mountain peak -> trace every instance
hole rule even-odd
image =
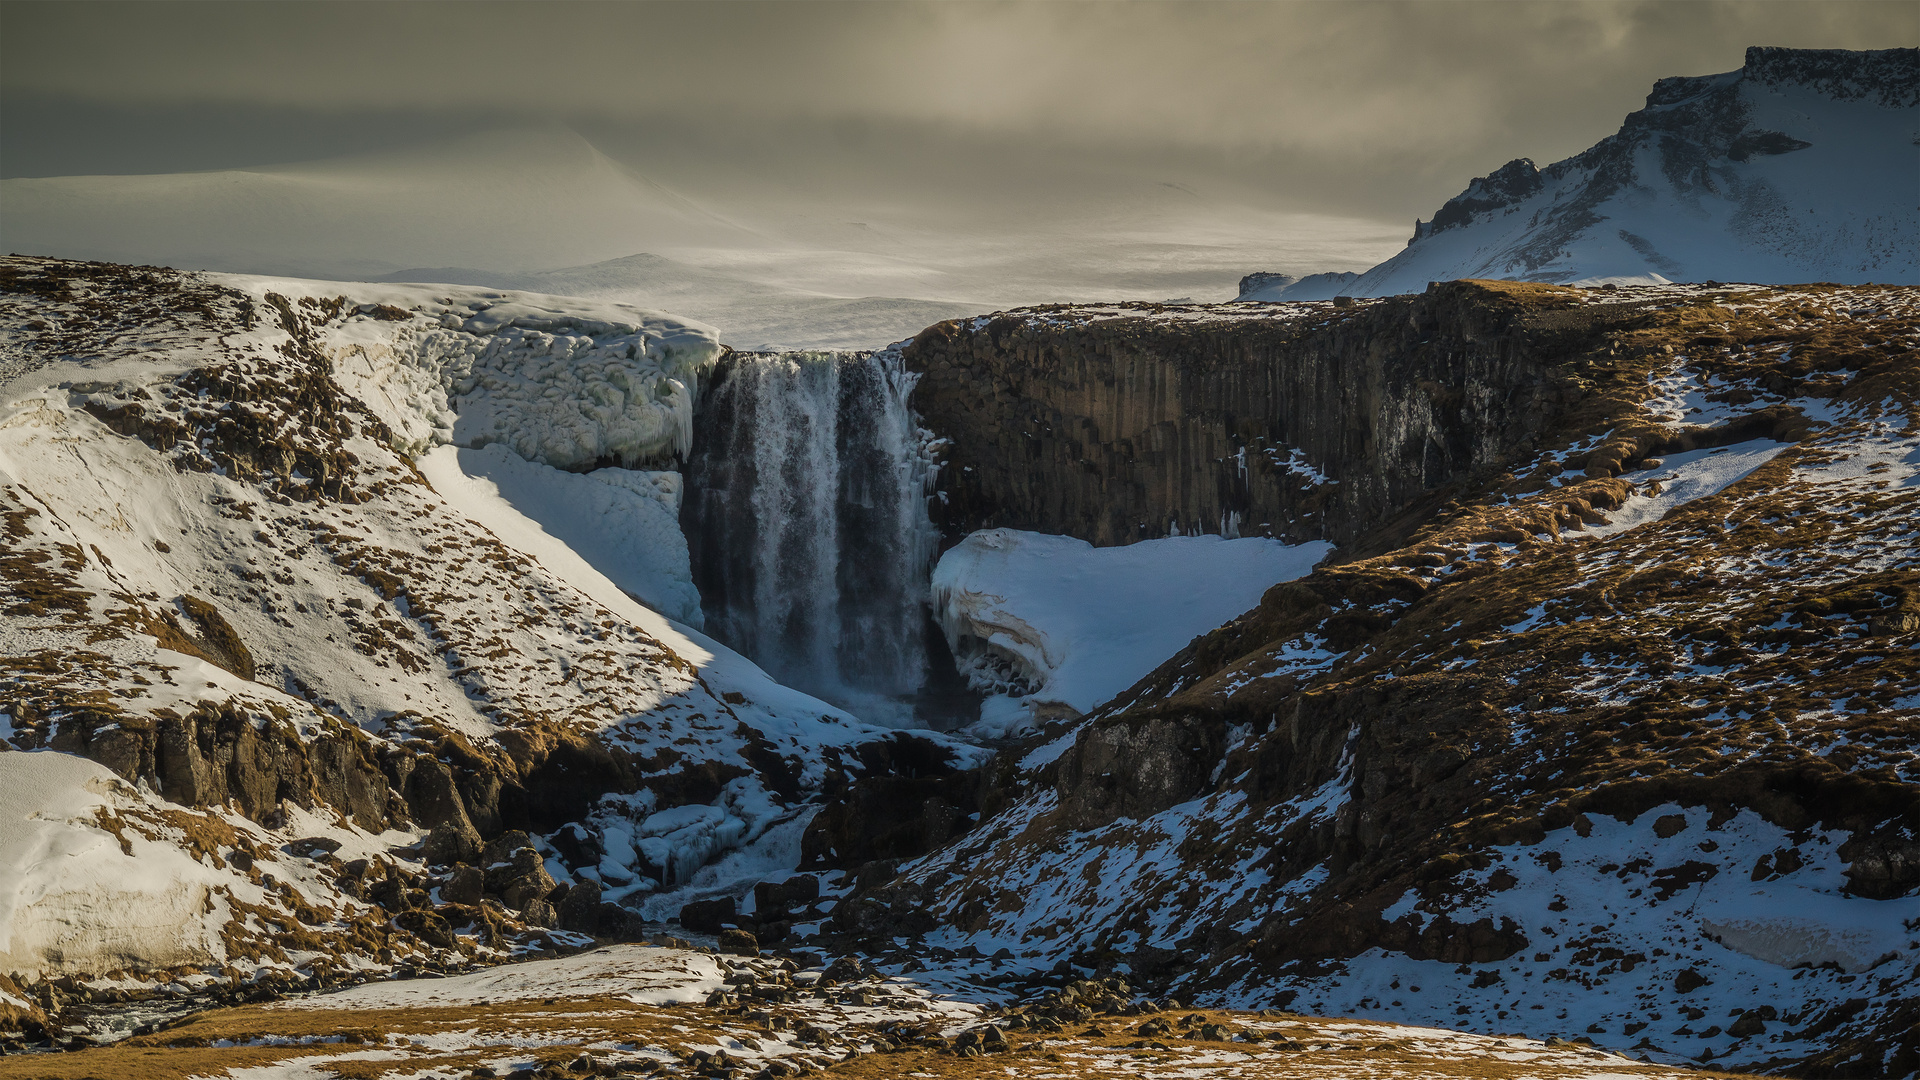
[[[1521,157],[1473,181],[1426,222],[1418,222],[1407,249],[1364,275],[1352,295],[1386,295],[1417,291],[1429,281],[1474,278],[1567,282],[1594,279],[1649,282],[1676,280],[1920,282],[1920,216],[1911,199],[1916,166],[1910,109],[1920,104],[1920,50],[1843,51],[1753,47],[1737,72],[1659,79],[1642,108],[1626,116],[1619,131],[1579,154],[1542,168]]]

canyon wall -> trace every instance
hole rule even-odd
[[[931,326],[902,350],[907,369],[923,374],[912,401],[930,429],[949,440],[933,516],[950,542],[975,529],[1004,526],[1075,536],[1101,546],[1181,533],[1221,533],[1352,543],[1414,505],[1443,500],[1447,486],[1526,451],[1585,390],[1568,365],[1607,345],[1606,330],[1640,316],[1639,304],[1581,308],[1573,297],[1513,283],[1450,282],[1418,295],[1350,304],[1037,308]]]

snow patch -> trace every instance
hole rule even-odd
[[[1332,549],[1325,541],[1292,546],[1263,538],[1173,537],[1099,549],[1079,539],[1006,529],[975,532],[941,557],[932,578],[936,614],[959,662],[977,687],[999,693],[983,707],[983,722],[1013,727],[1036,705],[1060,705],[1082,714],[1122,691],[1193,640],[1253,608],[1271,585],[1303,576]]]

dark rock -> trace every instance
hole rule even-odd
[[[648,938],[645,922],[639,914],[618,904],[603,901],[598,905],[596,936],[619,941],[640,941]]]
[[[1060,760],[1057,783],[1064,813],[1080,828],[1093,828],[1121,817],[1146,818],[1197,795],[1206,785],[1225,743],[1223,724],[1207,719],[1150,717],[1109,723],[1100,721],[1083,729],[1072,747]]]
[[[403,808],[391,804],[390,791],[365,734],[347,724],[332,724],[303,736],[288,719],[254,715],[229,701],[200,704],[185,716],[139,717],[81,709],[62,719],[47,748],[95,759],[133,784],[144,782],[170,801],[193,807],[235,805],[247,818],[264,823],[279,812],[283,801],[305,807],[325,803],[374,833],[389,827]]]
[[[969,831],[981,810],[980,793],[983,776],[954,769],[951,752],[923,739],[901,736],[861,748],[861,765],[868,771],[813,817],[802,839],[802,869],[854,868],[880,860],[901,860],[920,856]]]
[[[824,970],[822,980],[831,980],[837,984],[857,982],[878,976],[873,966],[858,956],[847,955],[838,958]]]
[[[388,875],[368,885],[365,890],[368,899],[386,909],[397,913],[407,910],[412,904],[409,890],[402,879],[395,875]]]
[[[752,933],[739,929],[725,929],[717,935],[717,946],[721,952],[741,956],[754,957],[759,955],[758,941]]]
[[[591,880],[582,880],[572,886],[558,902],[556,906],[559,927],[566,930],[593,935],[598,934],[602,890],[599,884]]]
[[[422,940],[437,948],[452,948],[455,943],[455,937],[449,924],[437,912],[421,909],[410,909],[395,917],[395,924],[401,928],[413,933]]]
[[[1124,544],[1195,528],[1211,532],[1235,514],[1248,532],[1269,529],[1292,540],[1353,541],[1470,469],[1545,431],[1569,396],[1550,370],[1592,333],[1524,335],[1519,326],[1528,314],[1475,282],[1450,282],[1427,294],[1367,305],[1331,326],[1292,326],[1250,315],[1244,323],[1119,318],[1086,324],[1013,315],[942,323],[923,331],[902,353],[907,368],[923,375],[911,398],[927,427],[953,442],[938,477],[944,497],[930,506],[944,534],[953,540],[977,529],[1002,526],[1075,536],[1098,545]],[[1335,484],[1304,483],[1288,463],[1294,450]]]
[[[680,924],[688,930],[704,933],[719,933],[725,925],[738,921],[735,902],[732,897],[721,897],[713,899],[693,902],[683,906],[678,917]]]
[[[520,912],[522,920],[532,926],[552,928],[557,926],[558,916],[552,905],[542,898],[536,898],[527,902]]]
[[[478,906],[484,897],[484,873],[476,867],[462,865],[457,867],[440,888],[440,894],[443,900],[449,903]]]
[[[1678,972],[1674,980],[1674,987],[1677,992],[1682,994],[1689,993],[1698,988],[1709,984],[1710,980],[1693,968],[1688,968]]]
[[[523,830],[510,830],[501,834],[485,844],[480,865],[485,870],[497,864],[510,862],[514,853],[524,848],[530,850],[533,846],[530,835]]]
[[[433,828],[427,837],[423,850],[423,857],[429,865],[450,866],[457,863],[473,863],[480,857],[482,846],[478,833],[471,824],[461,821],[442,824]]]
[[[762,918],[782,914],[797,906],[804,906],[811,903],[820,896],[819,879],[811,875],[797,875],[779,883],[761,882],[754,885],[755,907],[756,915]]]
[[[547,897],[552,892],[553,884],[543,865],[509,883],[500,893],[501,900],[511,909],[523,911],[533,902],[548,903]]]

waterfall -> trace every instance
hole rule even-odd
[[[917,425],[906,401],[916,377],[904,371],[895,351],[872,354],[819,352],[733,355],[719,367],[697,411],[682,519],[710,633],[752,658],[776,679],[877,721],[909,723],[913,699],[927,685],[931,628],[928,577],[937,539],[926,512],[932,477],[931,435]]]

